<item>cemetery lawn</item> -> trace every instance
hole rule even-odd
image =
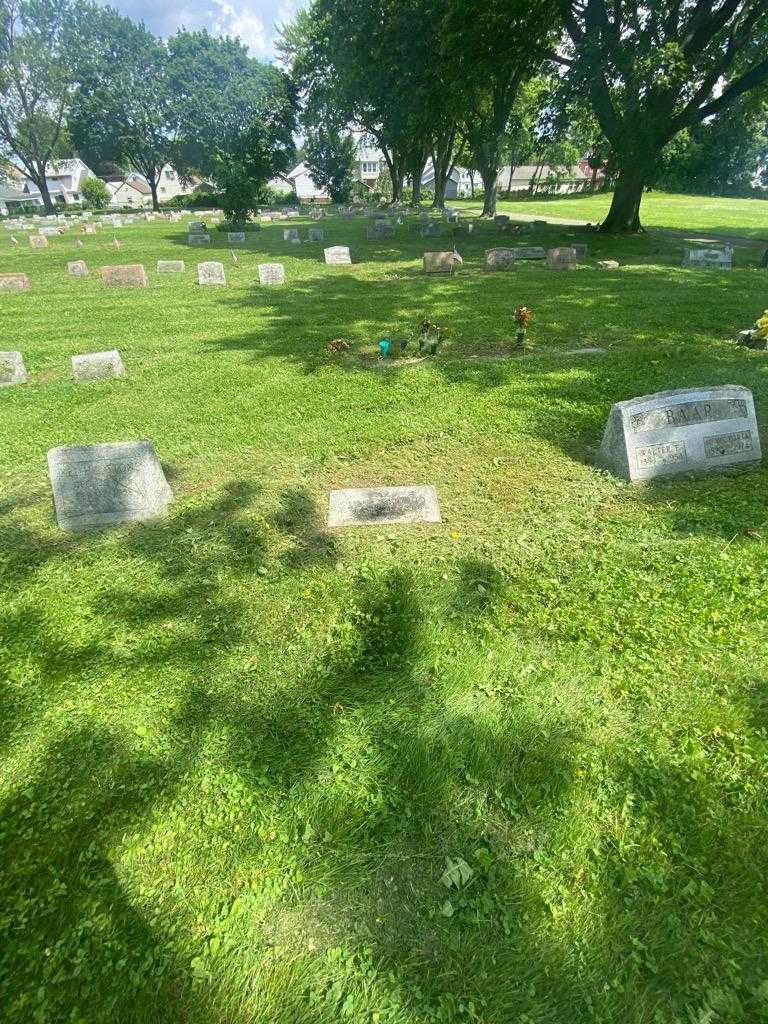
[[[555,227],[520,236],[519,244],[589,243],[585,269],[562,274],[531,264],[511,273],[483,274],[482,250],[511,242],[489,226],[457,241],[465,266],[452,278],[421,275],[420,254],[453,242],[409,236],[366,243],[363,221],[325,220],[326,244],[351,244],[353,267],[324,267],[321,244],[283,244],[281,223],[250,236],[235,266],[220,234],[203,251],[186,247],[184,225],[142,224],[75,240],[72,231],[35,253],[0,229],[0,272],[27,272],[32,292],[0,295],[1,348],[22,350],[31,382],[0,390],[0,863],[0,1015],[5,1024],[464,1024],[753,1024],[768,1021],[768,469],[631,487],[590,464],[612,402],[669,388],[734,383],[753,389],[762,430],[768,414],[768,354],[735,347],[730,338],[768,306],[758,247],[737,249],[732,273],[681,269],[682,240],[658,234],[616,240]],[[151,438],[176,496],[167,521],[85,534],[59,532],[53,517],[45,454],[54,445]],[[440,496],[442,525],[327,530],[329,488],[432,483]],[[452,330],[437,359],[379,366],[375,342],[411,333],[425,314]],[[124,380],[74,384],[70,356],[118,348],[128,372]],[[143,262],[151,282],[146,290],[103,290],[99,265]],[[513,308],[532,307],[531,353],[510,356]],[[196,261],[223,259],[227,288],[198,287]],[[286,286],[258,288],[257,262],[284,262]],[[185,275],[157,275],[156,259],[186,259]],[[85,259],[90,277],[67,278],[66,261]],[[333,338],[349,340],[346,356],[325,353]],[[600,258],[620,259],[619,271],[595,270]]]
[[[683,195],[659,192],[648,192],[644,195],[641,210],[641,220],[646,229],[664,228],[696,234],[709,233],[742,237],[762,241],[768,247],[768,205],[765,200]],[[499,201],[498,213],[520,214],[528,216],[554,217],[598,223],[606,216],[610,205],[611,194],[599,194],[566,198]],[[453,204],[464,210],[482,210],[482,202],[464,200]]]

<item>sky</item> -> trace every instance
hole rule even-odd
[[[165,38],[174,33],[178,28],[197,29],[207,28],[211,34],[237,36],[249,47],[251,55],[260,59],[270,61],[276,57],[274,46],[279,27],[291,18],[300,7],[306,6],[308,0],[179,0],[178,4],[171,3],[164,6],[156,0],[109,0],[109,5],[136,21],[143,21],[155,35]]]

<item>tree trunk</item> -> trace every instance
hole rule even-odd
[[[53,214],[55,211],[55,206],[51,198],[45,173],[45,163],[42,163],[42,171],[39,164],[37,167],[38,177],[36,183],[40,191],[41,198],[43,202],[44,208],[47,214]]]
[[[423,152],[411,167],[412,190],[411,207],[415,208],[419,207],[421,200],[422,177],[424,168],[426,161],[426,157]]]
[[[592,168],[591,189],[593,193],[596,191],[596,183],[598,167]]]
[[[637,232],[641,230],[639,214],[644,185],[644,174],[641,168],[634,166],[620,170],[614,189],[611,205],[606,218],[600,226],[600,230],[606,232]]]
[[[158,183],[154,173],[149,176],[149,182],[152,198],[152,207],[154,211],[159,212],[160,210],[160,206],[157,193]]]
[[[497,193],[498,183],[498,168],[494,164],[490,167],[481,169],[481,173],[484,189],[484,203],[481,217],[488,218],[492,218],[496,216]]]
[[[507,196],[511,197],[512,186],[513,180],[514,171],[517,167],[511,163],[508,181]]]
[[[435,196],[432,206],[436,209],[443,209],[445,204],[445,193],[449,175],[453,161],[453,152],[456,133],[455,125],[448,131],[444,132],[434,140],[436,144],[432,151]]]
[[[470,198],[474,199],[475,195],[475,183],[474,179],[475,177],[475,173],[474,169],[469,170],[470,186]]]

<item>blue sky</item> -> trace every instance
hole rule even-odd
[[[156,35],[166,38],[182,26],[191,29],[207,28],[212,34],[238,36],[248,46],[252,56],[271,61],[275,56],[274,44],[279,25],[290,19],[299,7],[306,6],[307,0],[181,0],[176,4],[164,6],[156,0],[110,0],[110,5],[136,21],[143,21]]]

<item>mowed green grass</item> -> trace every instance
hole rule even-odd
[[[325,267],[320,244],[287,245],[279,223],[249,238],[236,266],[218,234],[209,250],[187,248],[183,225],[145,224],[85,237],[77,250],[73,231],[36,253],[0,234],[0,272],[28,272],[32,292],[0,296],[1,348],[23,350],[31,383],[0,390],[0,685],[0,1015],[4,1022],[59,1024],[428,1024],[747,1024],[768,1020],[767,583],[768,473],[765,468],[633,488],[590,464],[612,402],[668,388],[737,382],[753,389],[762,429],[768,415],[768,354],[737,348],[729,338],[768,305],[757,249],[737,249],[733,273],[680,269],[681,242],[652,236],[617,241],[552,227],[523,237],[525,243],[589,242],[585,269],[561,274],[535,266],[489,276],[481,271],[483,249],[509,240],[489,227],[457,242],[466,264],[452,279],[422,276],[420,254],[452,239],[365,241],[364,222],[326,220],[326,244],[350,243],[354,266]],[[73,536],[56,529],[45,463],[51,446],[151,438],[176,495],[167,521]],[[442,525],[327,531],[325,516],[331,487],[432,483],[440,494]],[[379,367],[376,340],[409,332],[425,314],[453,330],[438,359]],[[127,379],[75,385],[68,364],[73,354],[114,348],[124,357]],[[143,262],[151,280],[146,290],[104,290],[96,270],[113,263]],[[517,304],[532,307],[531,354],[509,355]],[[219,258],[226,264],[227,288],[196,285],[195,262]],[[280,259],[287,270],[284,288],[259,288],[256,263]],[[185,258],[184,276],[155,274],[157,258]],[[68,278],[66,261],[84,258],[89,278]],[[328,340],[349,340],[347,357],[326,355]],[[595,270],[600,257],[619,258],[620,271]],[[444,872],[461,859],[461,885]],[[605,355],[565,354],[596,345]]]
[[[695,233],[710,233],[750,238],[768,244],[768,204],[766,200],[683,195],[652,191],[644,193],[641,209],[641,222],[647,229],[666,228]],[[569,198],[499,201],[499,212],[558,217],[599,224],[608,212],[611,199],[610,192]],[[453,204],[463,208],[480,210],[483,204],[467,200]]]

